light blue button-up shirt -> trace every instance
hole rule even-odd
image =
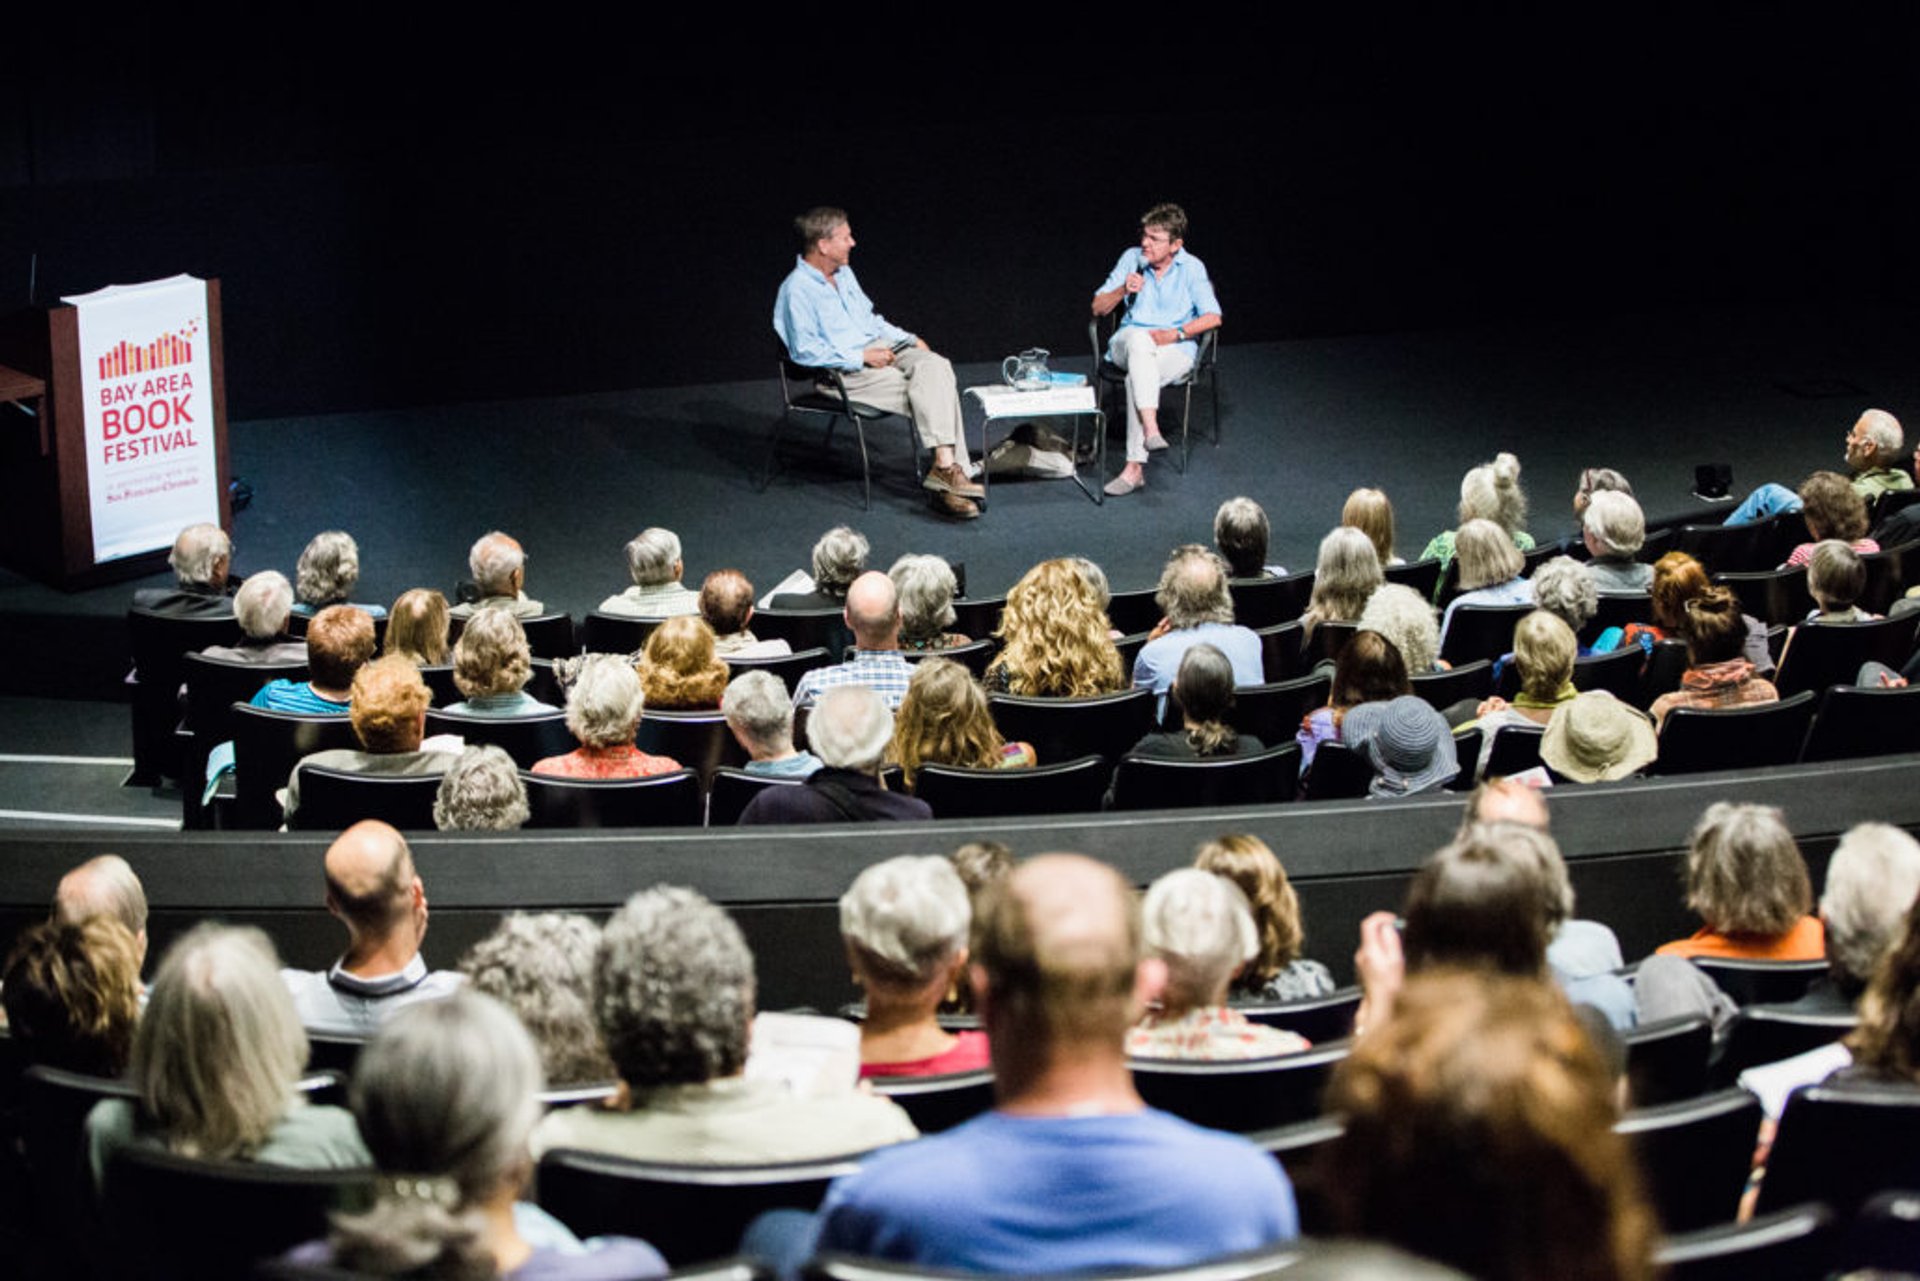
[[[1176,252],[1163,276],[1145,268],[1142,251],[1136,247],[1125,250],[1096,293],[1104,293],[1119,287],[1128,275],[1137,271],[1146,279],[1141,291],[1121,299],[1125,310],[1121,325],[1154,328],[1175,328],[1200,316],[1223,314],[1203,261],[1182,248]],[[1188,340],[1181,344],[1193,355],[1198,344]]]
[[[861,288],[850,266],[840,268],[832,281],[802,258],[796,258],[795,267],[779,288],[772,323],[793,361],[801,365],[856,370],[864,367],[863,351],[875,345],[890,346],[914,336],[880,317]]]

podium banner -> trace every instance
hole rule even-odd
[[[140,285],[114,286],[62,300],[76,307],[94,560],[96,564],[171,546],[179,530],[194,523],[219,521],[220,511],[212,381],[207,332],[207,282],[181,275]]]

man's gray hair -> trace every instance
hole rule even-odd
[[[1167,561],[1156,590],[1155,601],[1174,629],[1186,629],[1208,623],[1233,624],[1234,614],[1225,561],[1212,549],[1196,544],[1188,544],[1175,549]]]
[[[1881,958],[1897,939],[1909,910],[1920,891],[1920,843],[1903,830],[1885,823],[1871,822],[1855,825],[1842,836],[1831,859],[1819,907],[1826,929],[1828,961],[1850,986],[1865,986]]]
[[[932,979],[940,967],[967,945],[971,919],[970,901],[965,884],[946,856],[907,856],[889,859],[864,869],[839,901],[841,935],[882,978],[920,987]]]
[[[682,558],[681,540],[673,531],[658,527],[649,527],[626,544],[625,552],[633,582],[641,586],[658,586],[676,581],[675,566]]]
[[[434,826],[441,831],[518,830],[531,817],[527,794],[513,759],[498,745],[468,745],[443,777],[433,807]]]
[[[1550,559],[1539,567],[1532,576],[1534,603],[1540,608],[1558,617],[1577,633],[1592,619],[1598,608],[1598,592],[1588,567],[1571,557],[1563,555]]]
[[[243,633],[255,640],[267,640],[280,633],[288,622],[293,601],[293,589],[284,575],[275,570],[263,570],[250,575],[235,594],[234,613]]]
[[[1211,1005],[1238,967],[1259,954],[1259,935],[1246,895],[1231,880],[1197,868],[1182,868],[1163,875],[1149,887],[1142,904],[1144,941],[1147,952],[1167,962],[1169,998],[1185,1007]]]
[[[203,522],[186,527],[178,534],[169,557],[169,563],[181,585],[192,587],[219,586],[214,573],[216,563],[231,558],[231,539],[217,524]]]
[[[640,680],[634,668],[622,658],[610,655],[592,655],[583,665],[569,693],[566,711],[566,724],[579,742],[588,747],[614,747],[631,741],[644,706],[644,697]]]
[[[956,615],[952,602],[958,589],[956,576],[949,563],[938,556],[922,554],[907,554],[898,558],[887,573],[896,588],[903,636],[916,640],[938,638],[955,621]]]
[[[1439,648],[1438,624],[1432,604],[1416,590],[1403,584],[1387,583],[1376,589],[1368,598],[1358,624],[1360,630],[1374,631],[1398,648],[1409,676],[1433,671]]]
[[[141,935],[146,929],[149,910],[142,883],[126,859],[116,854],[103,854],[88,860],[67,873],[58,885],[52,913],[54,918],[64,924],[77,925],[96,916],[107,916],[121,923],[134,935]]]
[[[865,535],[845,525],[827,530],[814,545],[811,557],[812,573],[817,589],[830,595],[844,596],[847,588],[865,569],[871,546]]]
[[[328,530],[315,535],[303,550],[296,564],[297,597],[303,602],[316,607],[348,602],[357,584],[360,572],[359,553],[355,540],[346,531]]]
[[[724,717],[737,733],[765,751],[779,750],[791,747],[794,713],[789,693],[779,677],[769,672],[758,670],[748,670],[735,675],[729,682],[722,696],[721,709]]]
[[[556,1087],[611,1080],[615,1073],[601,1040],[591,1004],[591,983],[602,930],[591,919],[575,913],[508,914],[494,932],[475,945],[458,964],[472,989],[494,998],[510,1008],[534,1039],[547,1080]]]
[[[1903,429],[1896,417],[1887,411],[1876,409],[1867,409],[1862,415],[1860,421],[1864,425],[1866,438],[1874,445],[1880,464],[1886,465],[1897,457],[1903,449]]]
[[[1629,494],[1616,490],[1599,490],[1592,494],[1582,519],[1584,531],[1612,555],[1631,557],[1639,552],[1645,541],[1645,521],[1644,514],[1637,500]]]
[[[483,595],[507,595],[512,575],[524,570],[526,556],[518,541],[503,532],[495,530],[481,537],[470,549],[469,562],[470,574]]]
[[[735,1074],[743,1067],[754,1006],[754,960],[741,932],[726,912],[690,888],[658,886],[635,895],[607,921],[593,971],[593,1002],[602,1037],[621,1079],[637,1091],[665,1085],[698,1083]]]
[[[829,767],[873,774],[881,764],[893,734],[893,715],[879,693],[865,686],[851,685],[830,689],[815,703],[808,720],[806,733],[811,750]]]

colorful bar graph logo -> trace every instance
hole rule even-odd
[[[123,340],[99,357],[99,378],[106,379],[126,377],[191,363],[193,356],[193,339],[198,335],[199,321],[197,317],[177,333],[165,334],[144,345],[133,345]]]

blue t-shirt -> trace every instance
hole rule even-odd
[[[1201,1128],[1152,1109],[1130,1114],[1081,1117],[1017,1117],[993,1111],[953,1130],[876,1153],[831,1188],[822,1209],[818,1249],[909,1263],[993,1273],[1048,1274],[1102,1269],[1178,1267],[1293,1239],[1299,1232],[1293,1189],[1275,1159],[1238,1136]]]
[[[276,679],[263,686],[250,701],[251,706],[272,710],[299,713],[347,715],[350,704],[325,699],[314,692],[308,682],[283,679]]]

